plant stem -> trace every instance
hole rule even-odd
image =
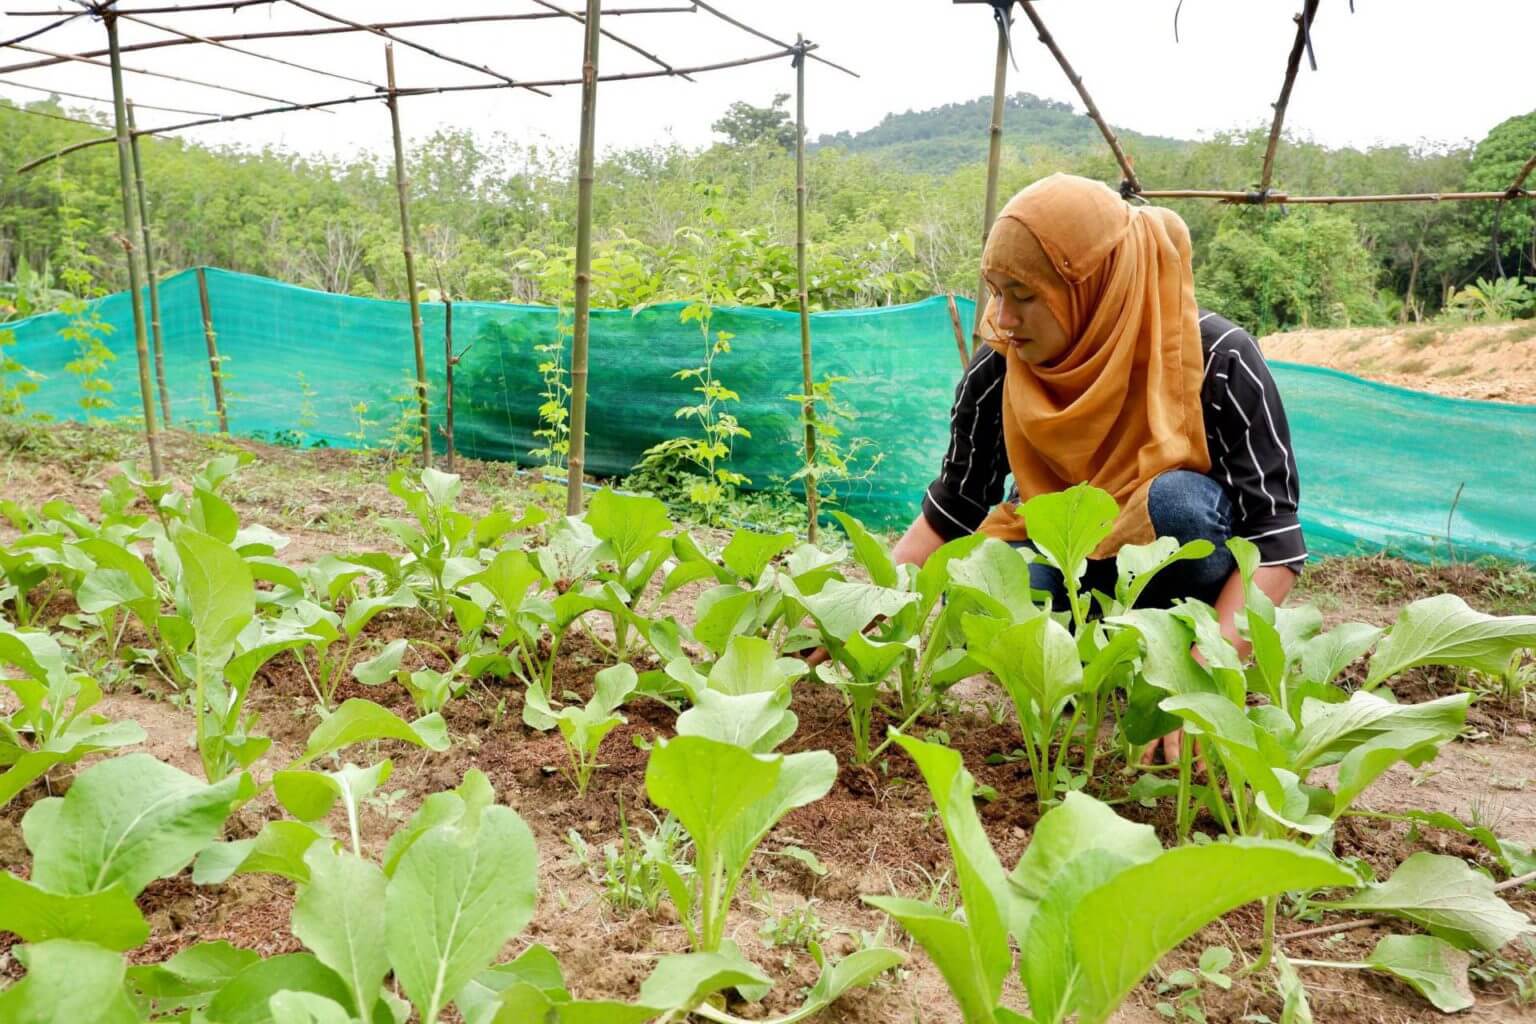
[[[1176,826],[1178,838],[1181,842],[1186,841],[1193,824],[1191,782],[1193,758],[1193,739],[1186,735],[1180,745],[1179,762],[1178,791],[1176,809]]]
[[[1267,966],[1272,958],[1275,945],[1276,929],[1276,919],[1279,895],[1272,895],[1264,900],[1264,919],[1262,944],[1256,961],[1246,969],[1244,973],[1251,973]]]
[[[1082,704],[1079,700],[1075,704],[1073,713],[1059,746],[1054,766],[1051,773],[1053,780],[1058,777],[1066,762],[1069,753],[1071,741],[1075,733],[1082,711]],[[1047,759],[1049,762],[1048,747],[1047,749]]]
[[[931,697],[921,705],[906,719],[896,728],[895,732],[902,733],[919,717],[931,707],[936,700],[936,695]],[[886,738],[870,752],[870,760],[877,759],[893,740],[892,735],[888,734]]]

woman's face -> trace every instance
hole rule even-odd
[[[988,273],[986,277],[994,313],[994,320],[1002,336],[1027,364],[1047,365],[1061,357],[1070,345],[1070,339],[1045,302],[1027,285],[999,273]]]

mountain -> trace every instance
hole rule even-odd
[[[986,160],[992,98],[984,96],[970,102],[948,104],[927,110],[888,114],[876,127],[855,134],[847,131],[820,136],[814,146],[839,148],[885,158],[910,170],[942,174],[968,163]],[[1076,113],[1071,104],[1041,98],[1020,91],[1005,99],[1004,144],[1016,151],[1035,144],[1072,152],[1093,148],[1108,152],[1097,126],[1085,115]],[[1181,148],[1191,144],[1183,140],[1143,134],[1112,126],[1127,148],[1144,153],[1149,149]]]

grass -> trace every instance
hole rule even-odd
[[[1439,341],[1442,333],[1436,328],[1423,328],[1404,335],[1402,341],[1409,348],[1416,351],[1421,350]]]
[[[1422,359],[1411,359],[1403,361],[1392,368],[1395,372],[1409,374],[1421,373],[1428,370],[1430,366],[1429,360],[1420,358]]]
[[[1466,363],[1458,363],[1435,371],[1430,375],[1436,378],[1450,378],[1464,376],[1470,372],[1475,368],[1474,364]]]
[[[1536,338],[1536,319],[1530,319],[1513,324],[1506,330],[1501,339],[1504,342],[1518,342]]]

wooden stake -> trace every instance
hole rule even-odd
[[[1011,2],[1005,7],[994,7],[997,29],[993,99],[989,138],[989,147],[984,212],[981,239],[984,248],[996,213],[998,181],[1000,165],[1009,51],[1008,26],[1011,20]],[[971,350],[981,343],[980,328],[987,304],[988,288],[983,274],[979,279],[972,333]]]
[[[208,290],[204,268],[199,266],[195,271],[198,287],[202,319],[208,356],[216,411],[218,416],[220,433],[228,435],[229,431],[227,412],[223,393],[221,359],[218,353],[216,338],[211,312]]]
[[[600,0],[587,0],[586,7],[579,155],[576,257],[571,374],[571,407],[568,456],[567,513],[574,515],[582,510],[585,454],[588,384],[588,359],[590,316],[592,200],[594,181],[595,108],[597,95],[600,29]]]
[[[966,344],[956,301],[953,293],[947,293],[947,302],[963,374],[969,368],[970,356]]]
[[[445,381],[444,411],[445,419],[445,458],[446,470],[451,473],[455,471],[454,408],[454,369],[458,360],[454,352],[452,332],[452,301],[447,292],[443,290],[442,297],[444,305]]]
[[[808,517],[808,540],[813,544],[817,542],[819,498],[815,472],[816,442],[816,407],[813,389],[812,341],[811,335],[806,265],[807,252],[805,146],[805,73],[806,55],[803,36],[797,35],[797,46],[799,50],[793,60],[796,71],[796,181],[797,227],[796,253],[802,368],[803,403],[802,412],[804,422],[806,475],[803,479]]]
[[[154,368],[163,425],[168,429],[171,425],[170,401],[166,382],[162,328],[158,290],[158,280],[154,259],[138,136],[133,135],[135,119],[132,101],[125,101],[129,128],[137,197],[143,241],[143,256],[148,289]]]
[[[143,302],[141,267],[134,254],[135,242],[141,235],[138,206],[135,200],[133,186],[131,135],[127,117],[118,44],[117,18],[110,10],[103,10],[102,16],[106,26],[111,60],[114,113],[124,228],[123,245],[128,265],[130,300],[134,324],[138,371],[147,445],[149,449],[151,474],[156,479],[163,478],[163,466],[150,380],[150,360]]]
[[[390,111],[393,139],[396,185],[399,209],[404,263],[411,321],[416,374],[416,389],[418,394],[423,468],[430,468],[432,464],[432,444],[429,420],[429,404],[421,317],[413,250],[408,198],[409,183],[406,174],[396,86],[392,44],[387,43],[385,49],[387,80],[387,105]]]

